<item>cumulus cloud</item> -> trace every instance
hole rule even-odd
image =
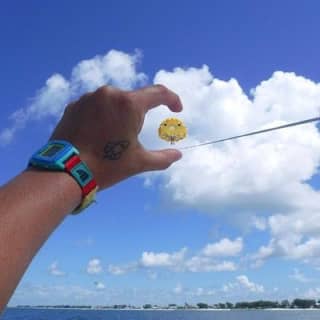
[[[141,266],[146,267],[174,267],[180,265],[184,258],[187,251],[187,248],[182,248],[180,251],[170,254],[166,252],[155,253],[153,252],[143,252],[140,261]]]
[[[241,287],[242,287],[250,291],[251,292],[256,292],[260,293],[264,292],[264,288],[263,286],[250,281],[246,275],[241,275],[237,277],[237,280]]]
[[[244,212],[267,211],[271,212],[288,211],[304,205],[306,201],[318,207],[319,194],[304,182],[317,172],[320,159],[320,137],[315,124],[289,129],[222,144],[184,151],[184,158],[168,171],[160,173],[168,195],[173,201],[214,213],[234,210]],[[179,68],[172,71],[158,71],[153,82],[165,84],[179,94],[184,104],[184,111],[180,114],[188,128],[189,136],[187,141],[180,145],[191,144],[210,139],[220,138],[254,129],[265,128],[317,115],[319,110],[320,85],[291,73],[275,72],[269,80],[263,82],[252,91],[253,98],[247,96],[235,79],[224,81],[214,78],[206,66],[205,66],[199,69],[192,68],[184,70]],[[163,146],[156,136],[154,129],[163,117],[169,113],[164,109],[156,109],[148,115],[147,124],[141,138],[148,144]],[[149,178],[158,175],[153,173]]]
[[[229,271],[234,271],[238,268],[237,267],[235,263],[231,261],[217,261],[210,258],[196,255],[189,259],[190,260],[185,261],[184,269],[191,272],[210,272]]]
[[[172,291],[175,295],[180,296],[184,296],[185,298],[200,297],[206,298],[212,296],[216,294],[216,290],[212,288],[205,288],[201,287],[193,288],[186,288],[181,285],[183,284],[178,283],[173,289]]]
[[[268,244],[261,246],[257,253],[253,257],[257,261],[261,261],[262,264],[267,258],[280,256],[296,260],[300,260],[314,264],[318,266],[320,265],[319,254],[320,256],[320,236],[319,238],[320,226],[319,221],[320,215],[320,211],[313,208],[308,208],[308,204],[306,202],[306,207],[302,210],[295,211],[284,214],[274,214],[268,218],[268,226],[271,234],[271,238]]]
[[[312,279],[310,279],[303,274],[299,269],[295,268],[294,267],[294,271],[293,274],[289,275],[289,277],[299,282],[305,283],[308,282],[312,281]]]
[[[66,274],[65,272],[59,269],[58,262],[56,261],[54,262],[50,265],[48,269],[50,274],[54,276],[65,276]]]
[[[136,67],[141,58],[141,54],[138,50],[133,54],[129,54],[116,50],[112,50],[104,55],[98,55],[90,59],[81,61],[73,68],[69,79],[58,73],[54,74],[48,78],[44,86],[38,90],[32,99],[29,105],[14,112],[9,119],[12,123],[10,127],[3,129],[0,133],[0,145],[5,145],[11,142],[16,132],[25,126],[28,121],[33,120],[42,120],[48,117],[53,117],[55,120],[60,117],[67,103],[71,100],[75,99],[85,92],[94,90],[100,86],[108,84],[124,89],[132,89],[134,86],[144,84],[147,78],[145,74],[137,72]]]
[[[187,291],[186,293],[191,296],[199,297],[212,296],[216,294],[216,291],[214,289],[210,289],[199,287],[192,290]]]
[[[258,217],[254,215],[254,216],[251,217],[251,221],[249,222],[251,226],[252,226],[258,230],[262,231],[266,230],[267,226],[267,222],[265,217]]]
[[[41,88],[33,99],[31,105],[27,109],[23,109],[19,110],[19,118],[21,124],[29,118],[40,119],[47,116],[59,116],[62,112],[66,104],[72,95],[70,84],[62,75],[58,74],[54,74],[47,80],[45,86]],[[15,122],[17,121],[17,117],[15,117]]]
[[[6,145],[12,141],[15,131],[16,131],[14,127],[12,128],[7,128],[3,129],[0,133],[0,145]]]
[[[231,282],[224,285],[223,286],[221,291],[225,293],[229,293],[230,292],[234,294],[239,294],[239,292],[242,292],[243,294],[248,293],[262,293],[266,290],[264,290],[264,286],[250,281],[246,275],[241,275],[237,276],[234,282]]]
[[[173,204],[179,204],[215,215],[223,213],[225,217],[232,217],[234,223],[249,225],[257,230],[270,232],[271,236],[269,243],[264,244],[255,255],[255,266],[261,265],[265,259],[275,256],[280,256],[314,262],[320,251],[319,225],[320,217],[320,194],[308,181],[317,174],[320,163],[320,135],[315,123],[302,126],[209,146],[184,151],[184,158],[167,171],[147,174],[148,186],[157,181]],[[220,80],[214,77],[207,66],[200,68],[177,68],[172,71],[159,70],[153,82],[166,85],[180,95],[185,109],[179,116],[187,124],[189,136],[180,146],[191,145],[208,140],[221,138],[253,130],[266,128],[319,115],[320,95],[320,84],[292,73],[278,71],[252,89],[249,96],[244,92],[236,79]],[[170,114],[165,108],[158,108],[149,113],[141,138],[150,147],[164,147],[165,143],[158,140],[154,129],[162,119]]]
[[[204,255],[210,257],[231,256],[235,256],[239,254],[242,250],[243,249],[243,245],[242,238],[238,238],[233,241],[227,238],[223,238],[219,242],[208,244],[207,245],[202,251]]]
[[[28,304],[33,305],[36,300],[38,304],[47,305],[69,304],[72,305],[110,305],[119,304],[119,301],[124,304],[137,305],[142,305],[149,301],[154,304],[166,305],[174,302],[179,298],[182,304],[186,301],[193,303],[199,302],[199,296],[206,298],[213,295],[215,291],[211,288],[195,287],[197,288],[187,288],[182,286],[181,293],[177,293],[171,288],[139,288],[135,287],[115,288],[108,286],[101,282],[97,281],[89,286],[74,284],[54,285],[34,284],[30,283],[20,284],[15,293],[11,301],[11,305],[15,305]]]
[[[238,238],[234,242],[229,239],[225,238],[216,243],[218,249],[220,244],[226,247],[227,253],[223,254],[217,249],[212,249],[209,255],[207,251],[212,244],[206,246],[196,254],[192,255],[188,254],[188,250],[185,246],[178,251],[170,253],[168,252],[143,252],[140,259],[135,262],[123,265],[116,265],[110,264],[108,267],[108,272],[114,275],[121,275],[130,272],[140,270],[145,270],[149,273],[153,273],[153,270],[162,269],[177,272],[191,272],[195,273],[202,272],[212,272],[233,271],[237,270],[237,266],[234,261],[226,260],[221,260],[221,258],[232,257],[239,253],[242,249],[242,239]]]
[[[28,283],[21,283],[16,290],[14,295],[11,300],[11,304],[14,305],[25,304],[34,305],[35,303],[45,305],[56,305],[60,304],[81,305],[96,305],[110,302],[110,298],[114,297],[114,304],[117,301],[120,294],[125,294],[124,290],[121,293],[106,287],[103,283],[97,282],[92,285],[87,287],[79,284],[70,284],[52,285],[38,283],[37,284],[26,282]],[[101,287],[105,286],[105,288]]]
[[[106,287],[102,282],[96,281],[94,284],[97,290],[104,290]]]
[[[88,262],[87,269],[86,269],[88,274],[100,274],[103,270],[103,268],[100,259],[95,258],[93,259],[92,259]]]
[[[73,91],[78,92],[95,90],[96,88],[105,84],[109,84],[122,89],[132,89],[137,84],[145,83],[147,76],[143,73],[137,73],[136,68],[137,63],[140,61],[141,56],[141,52],[137,51],[132,55],[120,51],[112,50],[103,56],[97,56],[91,59],[81,61],[72,71],[71,84]]]
[[[273,247],[273,241],[271,241],[271,243],[269,245],[265,246],[264,245],[259,248],[258,252],[252,255],[251,258],[254,262],[252,263],[252,267],[259,267],[263,264],[265,260],[273,256],[275,251]]]
[[[121,275],[125,274],[129,272],[135,271],[138,267],[138,263],[134,262],[135,263],[130,263],[122,266],[110,264],[108,267],[108,272],[114,275]]]

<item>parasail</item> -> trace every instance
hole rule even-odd
[[[168,118],[161,122],[158,132],[160,138],[173,144],[176,142],[185,138],[187,134],[187,129],[183,122],[180,120],[176,118]]]

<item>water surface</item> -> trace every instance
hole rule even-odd
[[[105,320],[183,320],[269,320],[320,320],[320,310],[240,310],[220,311],[206,310],[202,311],[184,310],[123,310],[103,310],[49,309],[22,309],[8,308],[0,318],[2,320]]]

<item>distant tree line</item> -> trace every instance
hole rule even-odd
[[[186,303],[183,305],[179,305],[172,303],[166,306],[162,306],[149,304],[144,304],[141,309],[271,309],[280,308],[287,309],[302,308],[306,309],[311,308],[315,308],[320,309],[320,300],[317,301],[313,299],[301,299],[297,298],[290,302],[288,300],[284,300],[280,302],[276,301],[263,300],[251,301],[252,302],[245,301],[233,303],[230,302],[211,304],[200,302],[194,305]],[[102,309],[139,309],[142,307],[137,307],[132,305],[120,304],[108,306],[104,305],[100,306],[80,305],[40,305],[36,306],[24,305],[17,306],[17,308],[66,308],[89,309],[93,308]]]
[[[290,303],[287,299],[280,302],[276,301],[261,300],[249,302],[246,301],[242,302],[238,302],[234,304],[229,302],[210,305],[206,303],[197,303],[197,307],[200,309],[216,308],[217,309],[256,309],[279,308],[320,308],[320,299],[318,302],[313,299],[295,299]]]

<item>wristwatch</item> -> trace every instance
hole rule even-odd
[[[80,213],[84,209],[88,207],[91,203],[95,201],[95,197],[98,187],[93,175],[86,164],[80,159],[78,150],[69,142],[62,140],[51,140],[36,152],[34,153],[29,161],[28,165],[34,167],[52,171],[61,171],[66,172],[74,178],[79,185],[82,191],[82,203],[71,213],[74,214]]]

